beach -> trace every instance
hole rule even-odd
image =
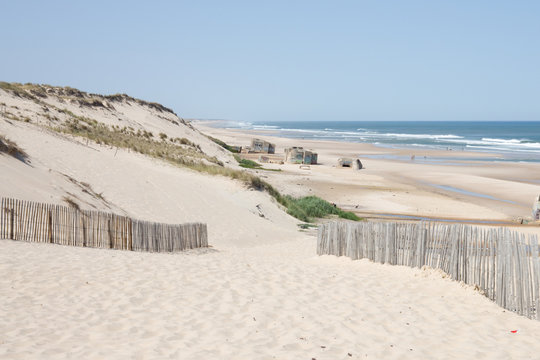
[[[2,7],[2,45],[0,89],[0,360],[475,360],[540,359],[540,46],[540,2],[380,1],[278,1],[218,1],[98,2],[64,1],[5,1]]]
[[[282,190],[295,196],[316,194],[346,209],[368,218],[395,218],[396,216],[464,220],[480,223],[519,223],[523,219],[530,218],[533,201],[540,192],[540,163],[530,162],[513,162],[477,161],[478,158],[498,157],[496,153],[426,149],[386,148],[367,143],[297,139],[276,136],[276,130],[249,130],[215,127],[213,122],[194,122],[199,129],[232,145],[247,146],[253,137],[259,137],[276,144],[276,155],[283,154],[286,147],[301,146],[318,152],[319,165],[313,165],[307,170],[293,164],[265,164],[265,167],[283,169],[280,173],[259,171],[261,175],[267,177]],[[364,168],[359,171],[337,167],[337,160],[342,157],[359,158]],[[259,156],[255,154],[251,158],[256,160]]]
[[[316,195],[368,219],[409,221],[407,216],[471,222],[484,226],[508,224],[520,232],[538,234],[539,226],[517,222],[529,216],[533,198],[539,192],[537,163],[469,163],[478,155],[464,151],[458,164],[411,162],[409,149],[386,149],[369,144],[280,138],[271,132],[257,133],[211,127],[201,122],[184,122],[174,114],[125,96],[115,100],[84,94],[74,99],[61,94],[61,89],[48,89],[48,95],[36,102],[0,90],[0,96],[7,109],[0,122],[0,132],[26,153],[23,159],[1,153],[0,197],[60,205],[77,204],[81,209],[115,213],[146,221],[173,224],[198,221],[207,224],[209,247],[176,253],[152,253],[78,247],[0,239],[0,358],[11,359],[318,359],[456,359],[533,359],[540,351],[537,339],[540,323],[499,307],[475,288],[453,280],[438,270],[387,265],[316,253],[317,229],[287,214],[286,209],[267,193],[229,177],[197,171],[158,156],[55,130],[51,127],[76,118],[90,127],[93,122],[154,132],[156,141],[131,132],[137,146],[163,146],[162,132],[169,140],[183,138],[181,146],[210,164],[222,163],[221,168],[255,174],[287,196]],[[302,168],[293,164],[266,163],[262,166],[280,171],[241,168],[232,155],[205,135],[213,136],[231,145],[246,146],[255,135],[276,143],[278,155],[288,146],[303,146],[318,151],[320,164]],[[360,157],[364,169],[336,168],[338,157]],[[444,151],[417,152],[416,158],[444,156]],[[450,186],[489,197],[473,196],[434,186]],[[410,160],[376,159],[366,155],[399,155]],[[103,100],[104,107],[79,105]],[[124,130],[111,133],[116,136],[126,136]],[[246,154],[258,161],[257,154]]]

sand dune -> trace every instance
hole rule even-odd
[[[212,245],[233,244],[237,246],[272,242],[299,237],[297,221],[288,215],[265,193],[250,190],[241,182],[220,176],[209,176],[125,149],[100,145],[82,138],[59,134],[42,127],[32,123],[4,119],[0,121],[0,132],[13,140],[28,153],[30,163],[26,164],[11,157],[0,154],[0,196],[57,204],[64,203],[65,196],[71,198],[83,208],[111,211],[144,220],[169,223],[203,222],[208,224],[209,237]],[[186,136],[201,147],[210,156],[216,156],[226,163],[232,156],[200,133],[184,124],[175,125],[171,121],[179,118],[167,112],[170,119],[164,119],[152,109],[145,108],[138,104],[115,104],[115,111],[111,113],[100,109],[81,108],[75,104],[61,103],[71,112],[79,111],[83,116],[91,116],[106,124],[113,115],[127,117],[123,121],[145,129],[152,129],[153,133],[164,132],[171,137]],[[24,114],[31,112],[33,103],[10,95],[0,90],[1,100],[15,105]],[[130,113],[137,109],[136,116]]]

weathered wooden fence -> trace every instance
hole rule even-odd
[[[70,207],[2,198],[0,210],[0,239],[8,239],[33,242],[42,242],[66,245],[139,251],[160,252],[172,252],[208,246],[207,237],[207,225],[200,223],[191,223],[172,225],[135,220],[128,217],[97,211],[80,210]]]
[[[450,275],[452,279],[476,286],[482,290],[487,297],[502,307],[530,318],[540,320],[540,297],[539,293],[540,277],[539,245],[537,236],[528,236],[503,228],[482,228],[463,224],[405,223],[363,222],[358,223],[346,222],[332,222],[320,226],[318,232],[317,253],[351,257],[353,259],[367,258],[375,262],[414,267],[426,266],[442,270]]]

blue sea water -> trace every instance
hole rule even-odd
[[[224,126],[228,127],[255,130],[273,130],[274,135],[295,138],[370,143],[383,147],[410,148],[420,149],[424,148],[495,153],[503,154],[503,160],[540,162],[540,121],[496,121],[492,122],[484,121],[467,122],[462,121],[361,121],[296,122],[235,123],[229,122]]]

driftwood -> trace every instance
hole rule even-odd
[[[478,287],[487,297],[502,307],[530,318],[540,320],[540,298],[539,294],[540,276],[539,246],[537,235],[526,236],[505,228],[484,228],[460,224],[409,223],[353,222],[333,222],[319,226],[318,232],[317,253],[349,257],[353,259],[367,258],[375,262],[418,267],[426,266],[444,271],[453,279]]]
[[[81,210],[69,207],[2,198],[0,204],[0,239],[8,239],[32,242],[44,242],[64,245],[125,250],[157,252],[172,252],[208,246],[207,237],[207,225],[200,223],[190,223],[173,225],[135,220],[128,217],[97,211]]]

